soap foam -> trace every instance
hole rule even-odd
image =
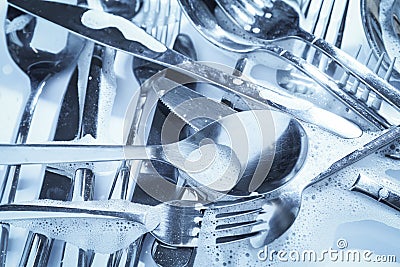
[[[267,246],[269,251],[276,250],[296,251],[313,250],[319,253],[326,249],[332,248],[336,249],[335,231],[343,224],[349,222],[372,220],[399,229],[400,225],[400,215],[392,209],[362,194],[350,191],[349,189],[357,178],[360,171],[378,179],[384,175],[386,169],[392,169],[399,170],[398,162],[384,157],[385,153],[398,151],[400,147],[398,141],[367,157],[308,188],[304,191],[300,211],[292,226],[281,236]],[[250,240],[246,240],[222,245],[215,245],[213,235],[215,231],[215,226],[208,218],[216,215],[210,215],[206,212],[199,238],[198,256],[196,257],[195,266],[292,266],[293,262],[280,262],[275,255],[274,261],[259,261],[257,254],[262,248],[254,248]],[[376,137],[378,133],[365,133],[360,139],[352,140],[345,140],[320,130],[314,126],[304,124],[310,139],[309,155],[306,161],[312,161],[311,165],[319,165],[322,169],[327,167],[337,159],[351,152],[362,144]],[[318,173],[312,168],[307,172],[303,172],[304,175],[313,177]],[[310,266],[309,262],[301,263],[295,262],[300,266]],[[358,249],[350,243],[348,249]],[[267,224],[264,229],[268,230]]]
[[[202,146],[198,149],[195,150],[190,153],[185,164],[185,171],[194,179],[201,184],[218,191],[228,191],[234,187],[239,177],[241,170],[240,162],[229,147],[220,145],[208,144]],[[199,170],[199,165],[205,166]],[[198,162],[202,160],[202,164]]]
[[[126,248],[135,240],[158,225],[159,221],[159,214],[155,211],[153,207],[121,200],[93,201],[82,201],[68,202],[49,200],[38,200],[25,203],[43,206],[57,206],[73,208],[94,208],[102,210],[125,212],[140,214],[146,214],[145,219],[145,224],[121,218],[89,218],[70,213],[62,218],[55,218],[19,219],[17,214],[11,219],[1,220],[17,227],[25,228],[33,232],[42,234],[55,239],[60,239],[75,245],[85,250],[92,250],[97,253],[112,253],[118,250]]]

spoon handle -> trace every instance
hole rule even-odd
[[[66,162],[71,163],[86,162],[114,161],[140,159],[154,159],[158,158],[156,153],[158,146],[133,146],[111,145],[86,145],[64,144],[0,144],[0,163],[6,165],[31,164],[49,164]]]

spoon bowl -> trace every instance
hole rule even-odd
[[[373,0],[360,0],[360,7],[362,22],[367,40],[372,50],[378,58],[379,57],[384,54],[383,64],[387,69],[394,60],[400,55],[398,49],[400,45],[400,40],[399,36],[400,32],[400,23],[398,18],[400,17],[400,2],[396,0],[387,1]],[[400,65],[399,61],[395,62],[393,75],[397,78],[399,77]]]

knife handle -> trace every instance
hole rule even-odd
[[[374,179],[370,177],[363,174],[359,174],[358,178],[353,185],[350,190],[364,194],[395,209],[400,211],[400,183],[391,179],[387,177],[378,179]]]

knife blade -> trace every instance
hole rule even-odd
[[[187,73],[203,81],[215,84],[244,98],[251,108],[264,108],[270,106],[278,109],[306,122],[312,123],[333,133],[339,132],[341,137],[348,138],[359,137],[362,133],[361,129],[356,125],[337,115],[330,116],[329,121],[320,117],[320,113],[327,111],[314,106],[311,110],[309,105],[304,107],[297,105],[291,105],[296,101],[288,101],[288,97],[278,92],[242,79],[206,65],[195,62],[183,55],[168,48],[134,24],[124,18],[100,11],[77,6],[47,1],[21,0],[9,0],[9,4],[32,15],[43,18],[61,26],[82,37],[146,60]],[[277,46],[271,45],[265,48],[265,51],[292,62],[295,66],[312,71],[311,66],[303,67],[304,62],[292,55],[287,51]],[[389,94],[392,101],[400,104],[400,94],[394,94],[395,90]],[[267,91],[268,97],[262,95]],[[313,120],[318,117],[317,123]],[[327,79],[327,84],[332,84]]]
[[[208,98],[201,94],[192,90],[185,86],[182,86],[164,77],[163,84],[169,83],[169,86],[176,86],[165,94],[160,98],[161,102],[169,108],[173,113],[197,131],[203,128],[214,121],[222,118],[222,117],[230,115],[236,112],[236,111],[225,105]]]

